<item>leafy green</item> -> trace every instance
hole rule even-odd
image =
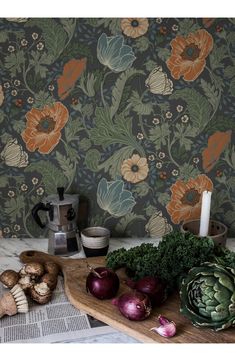
[[[206,237],[200,238],[190,233],[184,233],[177,231],[165,235],[159,245],[155,246],[151,243],[143,243],[139,246],[133,247],[128,250],[121,248],[108,254],[106,258],[106,266],[115,269],[122,267],[125,267],[128,274],[136,280],[148,275],[155,275],[165,281],[170,289],[177,287],[179,279],[183,275],[188,272],[188,270],[214,257],[214,243],[212,239]]]

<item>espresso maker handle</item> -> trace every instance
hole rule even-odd
[[[53,207],[48,203],[45,205],[44,203],[40,202],[34,206],[31,212],[33,217],[36,222],[41,228],[45,228],[46,226],[46,224],[43,224],[38,214],[38,213],[40,210],[45,211],[49,211],[49,215],[51,216],[50,214],[53,209]]]

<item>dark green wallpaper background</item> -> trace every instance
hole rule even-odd
[[[1,18],[0,23],[0,190],[1,194],[0,225],[2,237],[27,237],[46,236],[31,218],[31,208],[48,194],[55,193],[58,186],[64,186],[67,193],[77,193],[89,200],[89,225],[102,225],[111,229],[113,236],[161,236],[180,225],[185,220],[199,218],[202,192],[207,189],[212,191],[211,217],[226,224],[231,235],[235,235],[235,149],[234,145],[235,111],[235,19],[165,18]]]

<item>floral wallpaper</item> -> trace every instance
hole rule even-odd
[[[67,193],[78,193],[80,198],[88,201],[89,208],[87,224],[107,226],[114,236],[161,236],[178,227],[186,220],[199,218],[203,189],[212,191],[211,217],[228,225],[230,235],[235,235],[235,147],[234,143],[235,113],[235,19],[229,18],[20,18],[0,18],[0,188],[1,194],[0,225],[2,237],[28,237],[45,236],[46,231],[39,228],[31,216],[32,207],[47,195],[55,193],[57,187],[64,186]]]

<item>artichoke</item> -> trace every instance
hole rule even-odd
[[[216,331],[219,331],[235,325],[235,270],[218,264],[206,262],[201,265],[202,266],[192,268],[187,275],[182,281],[180,291],[180,295],[181,305],[180,312],[192,321],[195,326],[202,327],[209,327]]]

